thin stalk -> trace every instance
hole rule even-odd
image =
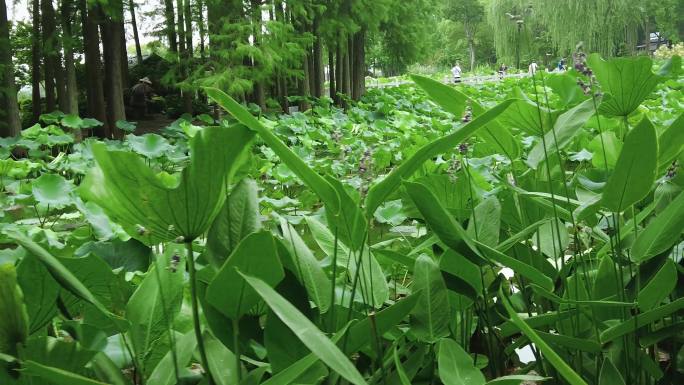
[[[193,325],[196,338],[202,366],[203,366],[206,373],[209,384],[214,385],[215,383],[211,374],[204,344],[200,322],[197,289],[195,265],[193,251],[192,240],[185,242],[187,253],[187,260],[190,282],[191,300],[193,321]]]
[[[242,380],[241,362],[240,355],[241,354],[239,344],[239,319],[237,318],[232,319],[233,335],[233,344],[237,378],[239,384]]]
[[[335,331],[336,326],[335,315],[335,296],[336,286],[337,270],[338,248],[338,229],[339,228],[335,227],[334,240],[334,246],[332,266],[331,289],[331,295],[330,322],[331,320],[330,330],[331,332]]]
[[[155,262],[155,268],[154,266],[159,293],[164,319],[166,322],[166,326],[169,339],[169,342],[171,346],[171,353],[173,362],[174,370],[174,374],[177,382],[180,383],[180,377],[177,354],[175,337],[172,329],[169,315],[167,313],[167,308],[166,301],[164,296],[162,284],[161,279],[161,275],[159,269],[159,263]],[[157,260],[159,257],[157,255]]]

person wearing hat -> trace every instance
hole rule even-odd
[[[132,108],[137,119],[144,119],[147,113],[147,104],[148,100],[153,93],[153,89],[151,86],[152,82],[150,81],[148,77],[142,77],[136,85],[132,87],[131,92],[130,101],[130,105]]]

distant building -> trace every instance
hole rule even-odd
[[[636,45],[637,51],[643,52],[647,52],[651,54],[657,50],[661,46],[670,44],[670,41],[664,37],[658,32],[651,32],[648,46],[645,44]]]

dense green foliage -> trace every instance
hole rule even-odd
[[[228,112],[217,121],[205,114],[194,121],[180,119],[158,133],[130,134],[121,140],[75,139],[75,133],[98,127],[99,122],[63,114],[43,115],[40,123],[2,141],[0,250],[0,379],[3,384],[445,384],[520,384],[525,381],[555,384],[675,384],[684,380],[684,346],[681,339],[684,206],[684,110],[679,56],[656,67],[649,59],[605,59],[578,55],[577,70],[472,86],[447,86],[426,77],[413,76],[414,84],[370,91],[345,111],[323,98],[305,113],[255,115],[220,89],[206,87],[207,96]],[[520,348],[529,349],[534,358],[526,359]]]

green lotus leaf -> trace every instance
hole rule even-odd
[[[186,240],[191,240],[205,232],[225,201],[227,187],[234,172],[243,159],[247,148],[254,134],[245,127],[240,125],[228,127],[206,127],[190,140],[190,165],[184,169],[175,187],[165,183],[134,153],[123,151],[109,151],[104,144],[97,143],[92,145],[92,150],[97,166],[88,174],[79,188],[82,198],[98,203],[112,220],[120,224],[131,236],[149,244],[172,240],[182,237]]]
[[[60,207],[68,205],[73,202],[70,194],[73,189],[73,185],[60,175],[56,174],[44,174],[33,181],[32,186],[33,195],[37,202],[44,205],[48,205],[54,207]]]
[[[162,156],[167,152],[171,150],[171,146],[167,140],[161,136],[156,134],[147,134],[140,136],[130,134],[126,137],[129,143],[129,145],[133,151],[146,157],[152,159],[158,158]]]

